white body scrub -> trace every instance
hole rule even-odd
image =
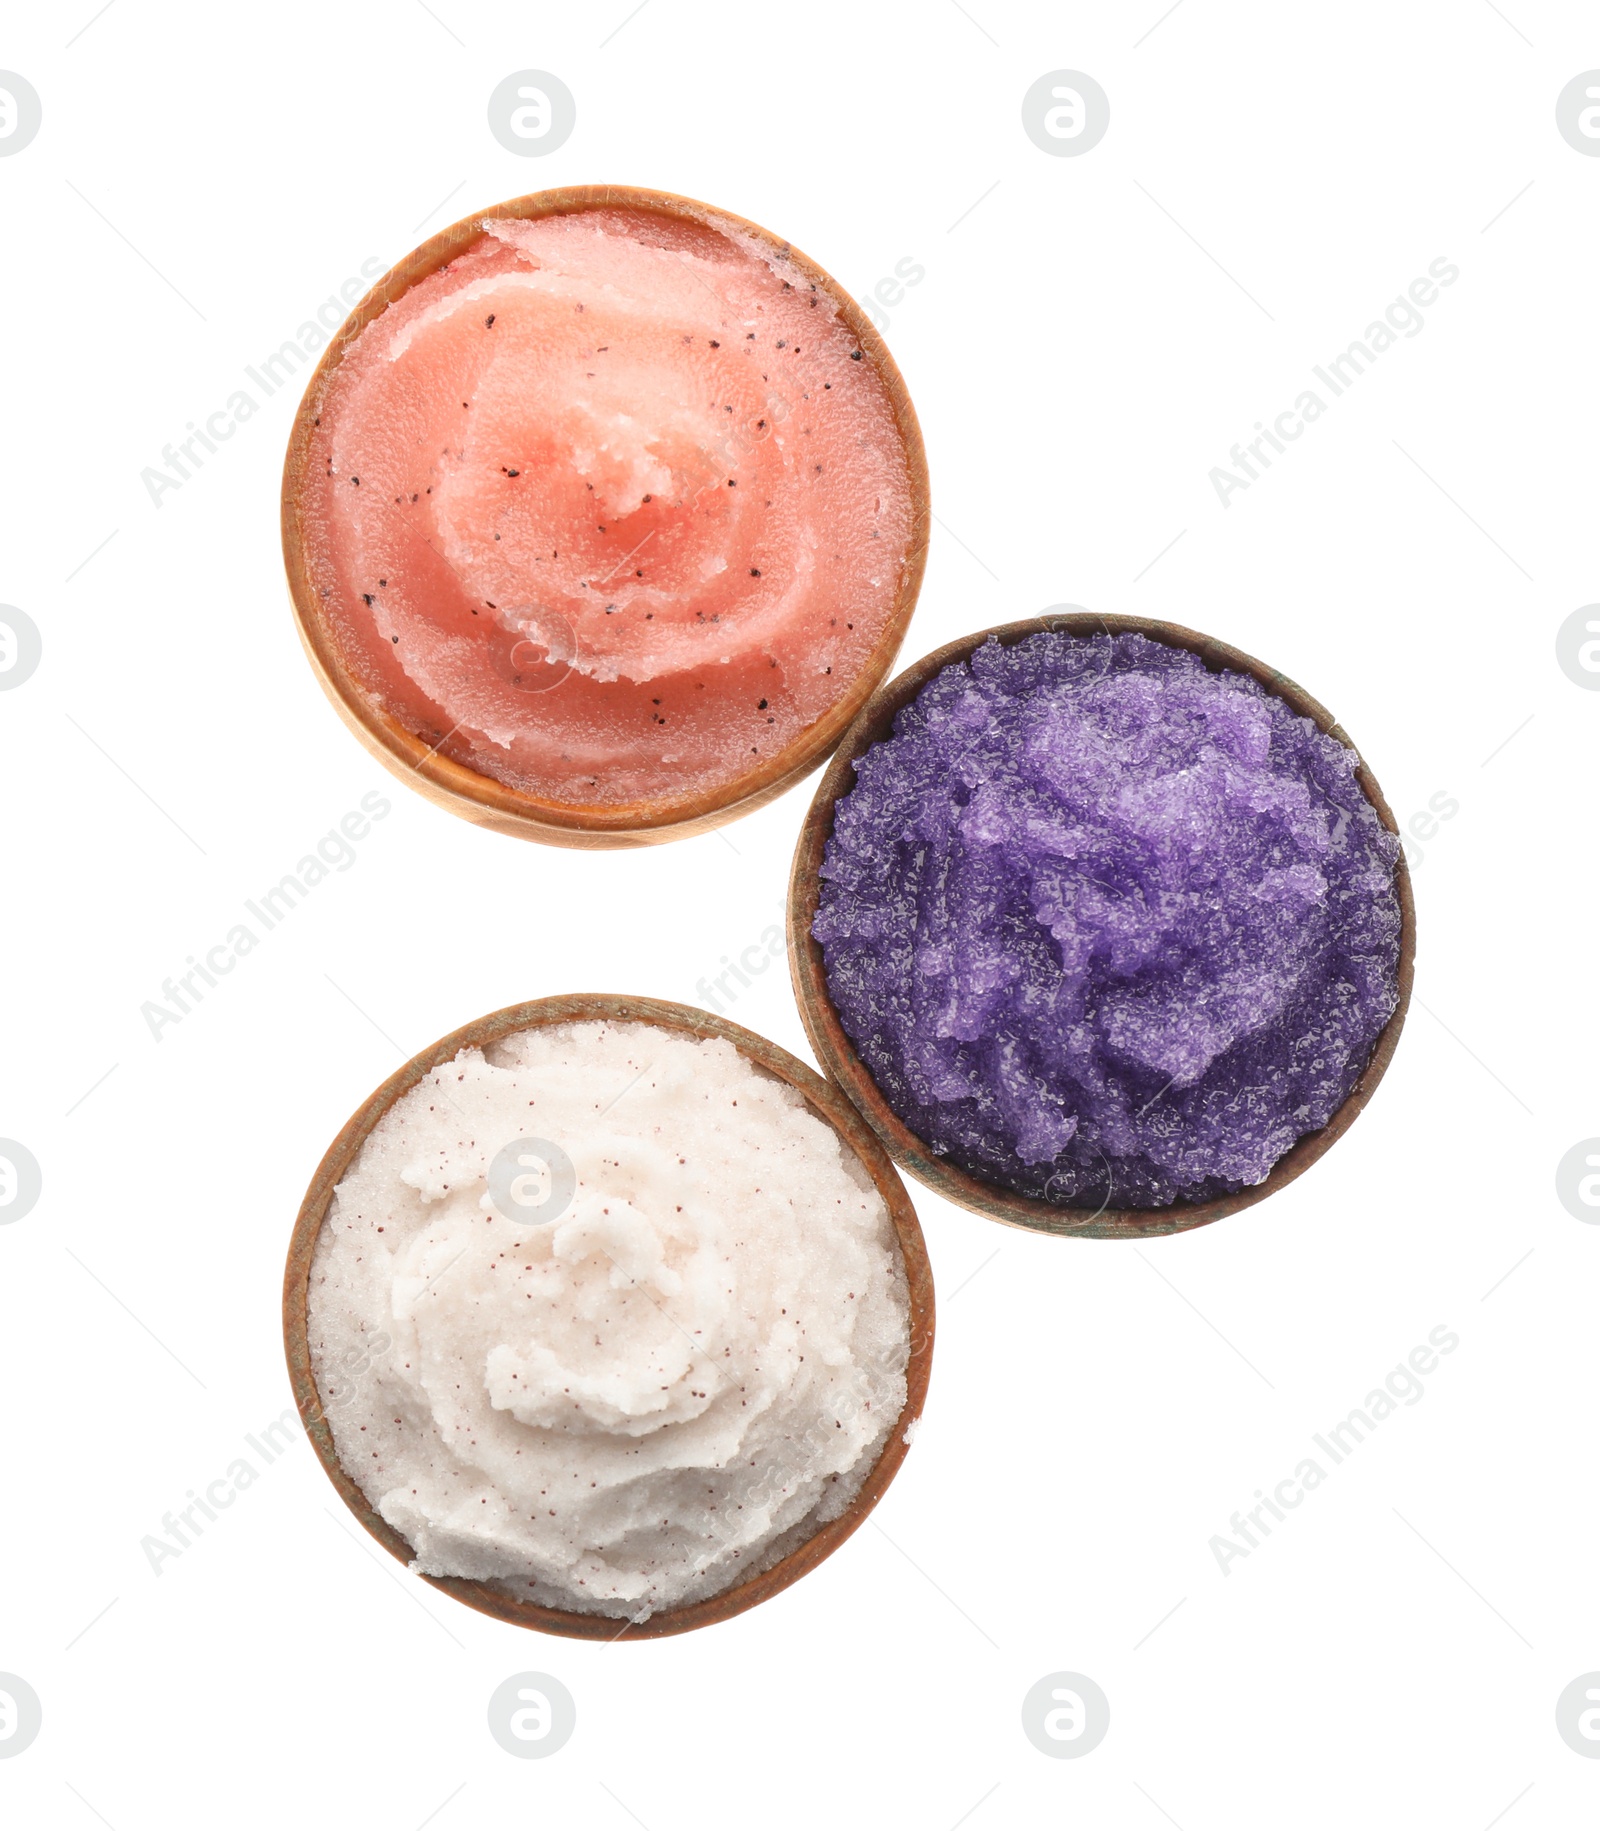
[[[436,1069],[382,1117],[336,1190],[313,1257],[308,1312],[311,1358],[341,1463],[383,1518],[411,1543],[418,1572],[493,1580],[535,1603],[633,1618],[712,1596],[772,1564],[845,1509],[874,1465],[905,1404],[910,1303],[891,1218],[864,1168],[792,1088],[758,1071],[730,1044],[640,1024],[584,1022],[523,1031]],[[503,1148],[524,1137],[550,1141],[571,1160],[576,1186],[534,1168],[508,1201],[503,1174],[490,1195],[490,1168]],[[550,1218],[529,1221],[516,1203],[543,1200]]]

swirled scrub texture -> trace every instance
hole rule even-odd
[[[534,797],[599,808],[717,789],[779,755],[843,698],[867,665],[894,612],[911,548],[913,511],[907,455],[886,385],[829,296],[777,247],[713,212],[689,221],[629,208],[596,208],[531,221],[486,219],[480,239],[383,310],[342,354],[313,429],[304,514],[310,575],[349,672],[374,705],[458,763]]]
[[[993,639],[937,676],[897,717],[893,736],[859,760],[855,785],[837,805],[814,925],[837,1015],[891,1108],[935,1153],[980,1179],[1063,1206],[1151,1208],[1205,1199],[1261,1182],[1297,1138],[1326,1124],[1351,1090],[1396,1004],[1401,919],[1394,878],[1399,849],[1357,782],[1358,757],[1246,675],[1210,672],[1196,655],[1132,633],[1084,638],[1051,631],[1006,647]]]
[[[639,1025],[586,1022],[524,1031],[437,1068],[386,1113],[337,1188],[313,1258],[308,1313],[312,1361],[341,1463],[378,1513],[411,1544],[417,1572],[483,1579],[544,1605],[642,1620],[655,1610],[704,1599],[766,1568],[843,1511],[859,1490],[905,1405],[910,1309],[904,1266],[888,1212],[865,1170],[793,1089],[758,1071],[728,1043]],[[507,1184],[495,1161],[527,1165]]]

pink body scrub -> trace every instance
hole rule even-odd
[[[810,272],[745,227],[708,211],[697,221],[633,208],[595,208],[533,220],[485,219],[481,238],[388,306],[355,337],[331,374],[313,432],[303,511],[310,576],[349,674],[377,708],[454,761],[534,798],[598,808],[719,791],[770,761],[835,707],[864,672],[895,613],[913,544],[913,493],[905,444],[885,378]]]

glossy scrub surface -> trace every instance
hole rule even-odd
[[[1359,787],[1356,756],[1245,675],[1210,672],[1196,655],[1134,634],[1081,638],[1051,631],[1006,647],[993,640],[939,674],[897,718],[894,736],[859,761],[855,786],[838,804],[813,932],[823,948],[829,990],[841,1022],[895,1113],[936,1152],[975,1176],[1062,1206],[1145,1208],[1205,1199],[1261,1182],[1297,1138],[1327,1123],[1351,1089],[1396,1004],[1401,917],[1394,883],[1398,846]]]
[[[597,208],[534,220],[485,219],[481,239],[394,302],[358,334],[335,370],[314,429],[304,515],[312,577],[348,669],[373,703],[444,754],[514,789],[558,803],[614,806],[715,789],[774,757],[834,706],[864,669],[895,608],[913,532],[908,462],[887,389],[829,297],[775,247],[714,212],[689,221],[628,208]]]
[[[341,1462],[376,1510],[411,1543],[419,1572],[489,1579],[543,1605],[642,1619],[659,1607],[703,1599],[763,1569],[840,1513],[856,1495],[905,1405],[910,1299],[888,1210],[864,1170],[791,1088],[759,1072],[729,1044],[631,1024],[578,1023],[523,1032],[438,1068],[384,1115],[337,1189],[314,1256],[309,1298],[311,1359]],[[525,1138],[526,1187],[494,1179],[503,1148]],[[552,1144],[572,1170],[550,1169]]]

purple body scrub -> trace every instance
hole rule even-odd
[[[891,1108],[935,1153],[980,1179],[1065,1207],[1152,1208],[1207,1199],[1261,1182],[1298,1138],[1326,1124],[1350,1092],[1396,1004],[1401,918],[1394,878],[1399,848],[1357,783],[1357,756],[1245,675],[1210,672],[1196,655],[1134,633],[1080,637],[1045,631],[1006,648],[994,639],[940,673],[896,718],[894,735],[858,761],[855,785],[837,804],[812,934],[822,946],[829,993],[842,1024]]]

